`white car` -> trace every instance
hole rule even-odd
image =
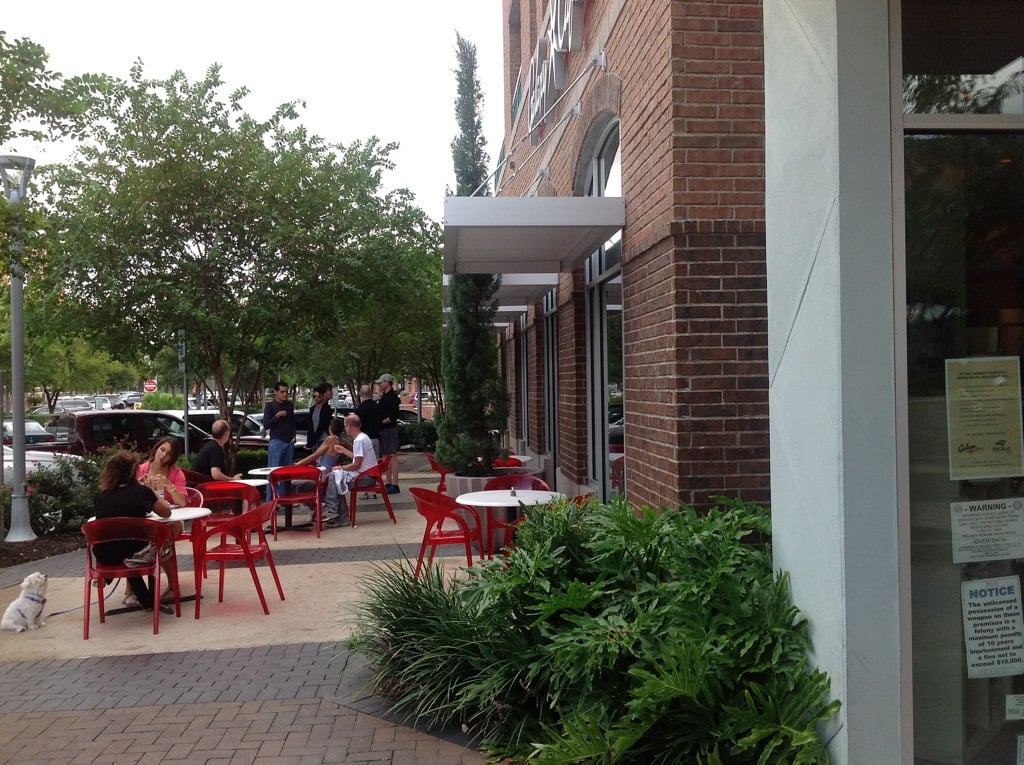
[[[67,454],[41,451],[25,450],[25,467],[26,477],[32,473],[36,468],[50,466],[61,460],[79,460],[77,456]],[[3,448],[3,484],[7,486],[13,486],[13,476],[14,468],[13,464],[14,456],[12,448],[8,446]]]

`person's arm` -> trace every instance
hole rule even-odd
[[[175,505],[182,506],[187,505],[186,482],[184,472],[176,466],[171,466],[168,477],[168,482],[165,488],[165,493]]]
[[[318,458],[330,450],[334,446],[338,445],[338,438],[330,434],[321,444],[315,452],[308,456],[296,461],[294,465],[305,465],[314,464]]]
[[[152,512],[161,517],[166,518],[170,516],[171,512],[170,505],[163,499],[159,498],[154,495],[154,503],[152,508]]]

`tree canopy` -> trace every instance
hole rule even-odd
[[[241,391],[246,373],[276,377],[305,362],[322,335],[325,346],[351,323],[359,322],[364,295],[373,295],[377,281],[408,269],[407,257],[429,228],[423,214],[410,204],[408,191],[383,192],[380,180],[395,147],[372,138],[345,146],[327,144],[298,125],[298,104],[282,104],[269,118],[257,119],[243,111],[244,87],[225,94],[218,67],[212,65],[203,79],[192,83],[179,71],[166,80],[148,80],[137,62],[128,82],[112,82],[73,162],[55,169],[44,185],[54,190],[48,202],[54,225],[52,254],[35,274],[47,286],[49,308],[72,324],[77,321],[101,346],[154,356],[183,329],[195,364],[209,371],[218,391]],[[388,348],[386,333],[378,346]]]

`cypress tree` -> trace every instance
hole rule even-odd
[[[445,416],[437,423],[438,437],[436,456],[440,463],[461,473],[487,473],[500,447],[496,435],[505,429],[508,415],[508,395],[499,371],[495,330],[492,323],[496,308],[494,297],[500,285],[500,274],[453,274],[450,279],[448,293],[450,311],[442,351],[442,370],[445,383]],[[487,158],[480,114],[483,98],[477,76],[476,47],[457,34],[457,93],[455,108],[459,131],[451,145],[458,195],[487,194]]]

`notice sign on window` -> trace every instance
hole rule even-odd
[[[980,678],[1024,674],[1024,619],[1022,613],[1019,576],[1011,576],[963,582],[961,588],[967,670],[969,678]]]
[[[950,503],[953,563],[964,563],[1017,558],[1024,558],[1024,498],[1012,498]]]
[[[946,359],[946,397],[948,430],[949,470],[951,480],[1009,477],[1024,475],[1024,434],[1022,418],[1019,359],[1014,356],[958,359]]]

